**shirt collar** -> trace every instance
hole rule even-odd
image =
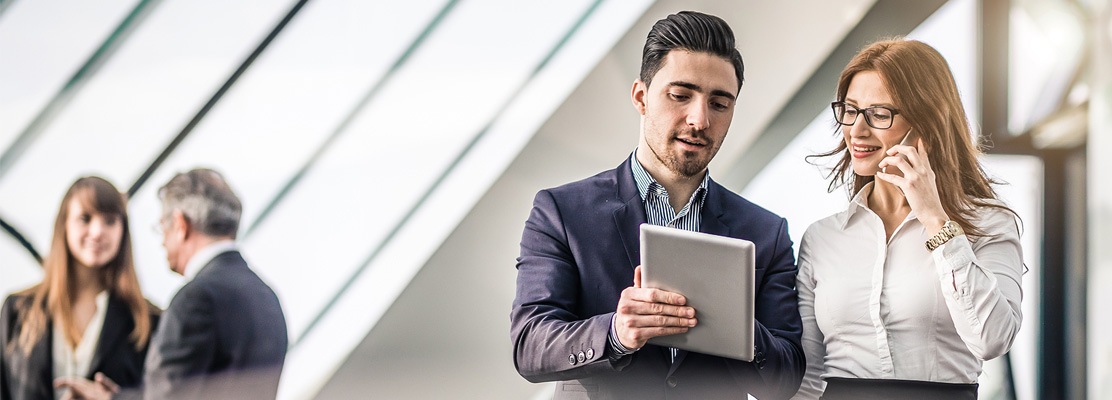
[[[847,210],[839,214],[839,218],[838,222],[842,230],[847,227],[850,220],[859,210],[868,209],[868,198],[874,188],[875,180],[864,185],[848,204]],[[914,210],[911,210],[904,220],[909,220],[916,219],[916,215]]]
[[[869,182],[851,199],[845,211],[839,214],[839,219],[838,221],[841,229],[845,229],[847,226],[849,221],[858,210],[868,208],[868,197],[872,190],[875,182]]]
[[[183,274],[187,281],[191,280],[210,262],[217,256],[226,252],[233,251],[237,251],[238,247],[234,240],[221,240],[212,243],[197,251],[190,259],[186,266]]]
[[[655,183],[658,188],[662,186],[645,170],[636,157],[636,148],[631,156],[631,169],[640,197],[644,202],[651,186]],[[704,177],[700,185],[692,195],[696,203],[704,197],[708,187],[709,179],[709,168],[704,175]]]

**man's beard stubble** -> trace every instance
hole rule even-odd
[[[651,143],[648,147],[658,161],[672,171],[688,178],[694,177],[702,173],[707,167],[715,152],[715,149],[711,149],[712,153],[710,158],[705,162],[697,159],[697,153],[686,151],[679,157],[670,152],[666,152],[662,155]],[[710,140],[705,138],[705,134],[692,132],[689,136],[701,139],[707,142],[707,146],[713,146]],[[679,134],[674,134],[666,140],[672,141],[678,141]]]

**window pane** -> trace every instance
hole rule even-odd
[[[12,292],[26,288],[42,279],[42,269],[26,250],[15,240],[5,233],[0,232],[0,259],[4,260],[0,264],[0,276],[4,277],[0,282],[0,297],[4,298]]]
[[[15,1],[5,10],[0,22],[0,53],[5,61],[0,63],[0,122],[0,149],[6,149],[67,81],[97,49],[138,2],[134,0],[79,1],[67,0],[37,0],[33,1]]]
[[[273,0],[248,2],[207,0],[168,0],[159,4],[116,53],[73,99],[0,181],[0,206],[10,213],[13,225],[20,226],[38,250],[45,247],[53,211],[67,187],[80,175],[99,174],[125,190],[234,70],[288,9],[290,2]],[[50,47],[50,42],[30,42],[33,47]]]

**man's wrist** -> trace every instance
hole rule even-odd
[[[609,347],[611,348],[613,355],[619,357],[631,354],[640,349],[630,349],[622,344],[618,338],[617,335],[615,323],[615,317],[612,317],[611,325],[608,336]]]

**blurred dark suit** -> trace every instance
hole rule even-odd
[[[288,345],[286,323],[277,295],[249,267],[238,251],[229,251],[218,255],[175,295],[164,315],[147,360],[146,386],[143,397],[149,399],[274,399]]]

